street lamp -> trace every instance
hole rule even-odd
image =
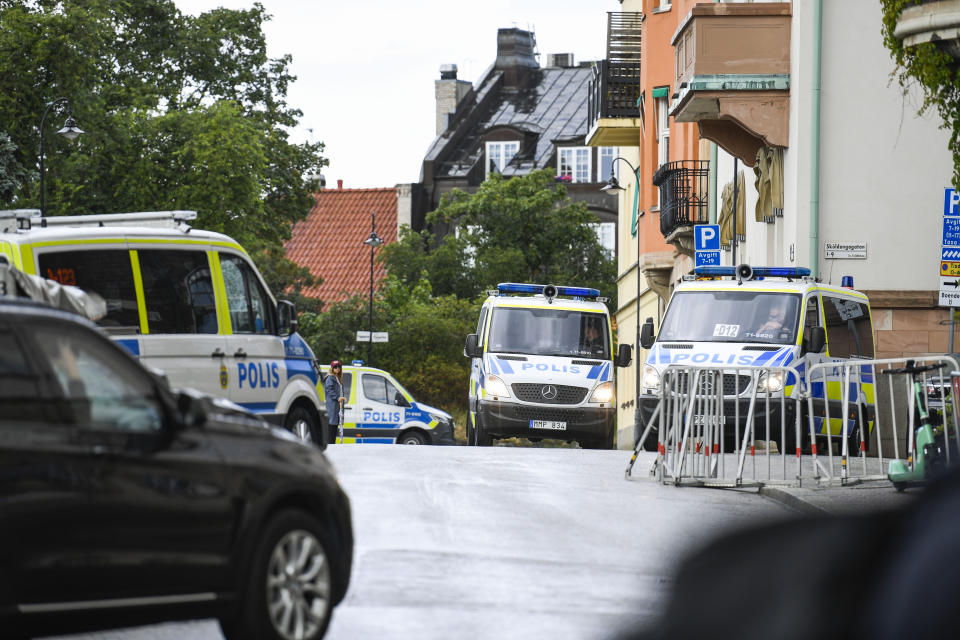
[[[52,108],[60,104],[66,104],[68,109],[68,116],[64,125],[57,133],[72,141],[84,132],[76,126],[76,122],[72,116],[72,107],[68,99],[64,97],[60,97],[46,104],[41,120],[39,132],[40,132],[40,210],[41,216],[45,216],[45,171],[44,164],[45,160],[44,141],[44,126],[46,117]]]
[[[370,280],[369,303],[369,325],[368,366],[373,366],[372,357],[373,331],[373,297],[374,275],[374,249],[383,244],[383,240],[377,235],[375,227],[375,212],[371,211],[372,225],[371,232],[368,238],[363,243],[370,246]]]
[[[611,163],[611,174],[606,184],[599,190],[606,193],[613,193],[626,190],[619,183],[614,173],[614,167],[617,161],[625,162],[633,173],[635,180],[635,191],[634,212],[637,226],[636,230],[637,240],[637,284],[636,305],[635,372],[635,434],[642,433],[640,405],[639,401],[641,388],[641,360],[639,355],[641,332],[641,323],[640,316],[641,310],[640,247],[639,216],[637,209],[639,202],[639,169],[634,167],[629,161],[622,157],[616,156]]]

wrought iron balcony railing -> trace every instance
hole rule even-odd
[[[708,223],[709,185],[709,161],[693,161],[688,160],[672,162],[662,165],[653,176],[653,184],[659,188],[660,196],[660,228],[664,237],[668,237],[680,227]]]
[[[640,111],[637,103],[641,90],[640,80],[641,52],[643,14],[639,12],[608,12],[607,39],[607,57],[595,66],[589,89],[588,118],[591,129],[599,118],[626,118],[639,117]]]

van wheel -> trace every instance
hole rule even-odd
[[[482,424],[478,422],[475,426],[474,433],[474,442],[475,446],[492,446],[493,442],[493,438],[486,431]]]
[[[329,623],[333,605],[333,578],[331,570],[329,547],[324,529],[319,522],[301,511],[289,510],[280,513],[269,522],[259,542],[250,567],[249,579],[238,614],[235,619],[221,619],[220,626],[227,640],[252,640],[256,639],[287,640],[294,638],[305,640],[316,640],[322,637]]]
[[[326,449],[326,440],[323,436],[322,430],[316,426],[312,417],[308,411],[301,406],[295,406],[287,414],[284,425],[286,430],[291,432],[305,443],[312,444],[321,449]]]
[[[407,445],[423,445],[427,444],[424,435],[417,431],[409,431],[404,434],[401,437],[397,442],[398,444]]]

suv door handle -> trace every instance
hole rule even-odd
[[[215,349],[215,350],[211,355],[211,357],[217,358],[218,357],[223,357],[226,355],[225,354],[219,347]]]
[[[239,349],[235,352],[234,357],[237,358],[245,358],[247,357],[247,353],[241,349]]]
[[[369,411],[372,410],[372,407],[365,407],[361,410]]]
[[[349,410],[353,408],[349,406],[343,406],[344,410]]]

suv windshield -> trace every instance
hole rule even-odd
[[[493,313],[488,344],[489,351],[536,355],[569,356],[608,359],[610,351],[606,316],[601,313],[594,313],[557,309],[527,308],[496,308]]]
[[[741,291],[681,291],[674,295],[664,318],[658,338],[659,341],[733,342],[752,342],[782,344],[795,344],[801,295],[797,294]]]

